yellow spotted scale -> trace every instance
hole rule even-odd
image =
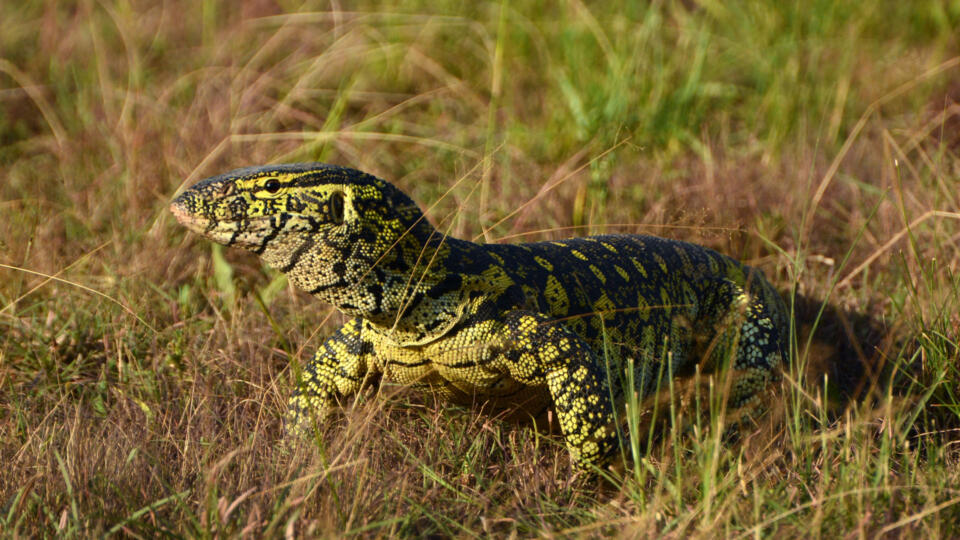
[[[373,375],[434,391],[456,403],[485,403],[537,418],[552,409],[575,463],[582,468],[597,464],[620,447],[619,423],[630,379],[638,396],[651,395],[664,373],[680,374],[699,362],[720,366],[728,359],[733,377],[729,402],[736,407],[756,400],[757,393],[777,378],[786,351],[787,317],[782,300],[760,272],[703,246],[649,236],[609,235],[522,244],[480,244],[448,237],[433,227],[412,200],[389,182],[353,169],[315,162],[243,168],[201,181],[178,196],[169,207],[181,224],[213,241],[253,251],[299,287],[353,318],[323,343],[304,371],[290,403],[287,425],[292,433],[305,433],[344,397],[354,394]]]

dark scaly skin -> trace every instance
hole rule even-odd
[[[731,405],[740,406],[755,400],[757,393],[777,377],[786,350],[787,316],[782,300],[760,273],[712,250],[688,243],[638,235],[613,235],[523,244],[482,245],[443,236],[427,221],[415,203],[391,184],[354,169],[311,163],[241,169],[201,181],[175,199],[170,208],[182,224],[216,242],[249,249],[289,277],[294,284],[353,318],[320,347],[291,399],[288,424],[293,432],[302,432],[337,404],[338,398],[355,393],[367,376],[378,373],[397,382],[431,388],[459,404],[485,400],[499,407],[511,407],[535,417],[552,406],[574,460],[581,467],[596,464],[618,447],[616,415],[623,411],[625,367],[633,360],[635,389],[643,397],[654,391],[658,374],[681,372],[700,360],[716,365],[732,359]]]

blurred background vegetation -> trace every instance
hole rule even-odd
[[[957,365],[960,135],[960,0],[823,1],[480,2],[62,1],[0,2],[0,462],[0,527],[14,536],[260,535],[635,535],[952,536],[960,525],[956,437],[960,407]],[[289,364],[306,361],[340,317],[291,287],[252,256],[214,247],[179,228],[165,209],[176,190],[206,176],[245,165],[310,159],[352,166],[394,181],[457,236],[490,242],[536,240],[602,232],[639,232],[704,243],[761,268],[787,297],[812,301],[784,387],[781,420],[744,444],[721,448],[709,430],[671,430],[659,445],[608,483],[572,475],[561,444],[540,434],[394,390],[376,400],[357,400],[313,448],[284,448],[280,419],[293,379]],[[884,381],[843,413],[822,396],[823,381],[845,369],[817,368],[825,360],[882,364]],[[833,330],[816,317],[821,303],[840,314]],[[829,330],[845,336],[850,346],[838,355]]]

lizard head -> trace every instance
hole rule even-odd
[[[181,224],[217,243],[244,248],[262,256],[267,263],[292,277],[298,286],[314,294],[322,288],[341,289],[354,285],[364,276],[403,238],[409,241],[427,243],[434,230],[415,203],[397,188],[379,178],[352,169],[318,163],[302,163],[265,166],[239,169],[200,181],[173,200],[169,208]]]

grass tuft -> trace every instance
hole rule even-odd
[[[0,463],[0,529],[10,536],[392,536],[953,537],[960,526],[960,373],[958,260],[960,148],[960,93],[956,2],[648,2],[620,6],[581,2],[431,2],[287,3],[85,2],[0,2]],[[288,445],[280,421],[297,369],[342,320],[246,253],[219,249],[179,228],[165,209],[174,192],[200,178],[247,164],[320,159],[358,168],[397,182],[454,236],[491,242],[552,239],[597,232],[646,233],[699,242],[759,266],[789,299],[797,319],[791,366],[769,399],[769,412],[730,441],[722,436],[730,419],[713,408],[723,386],[704,377],[688,386],[672,382],[654,402],[631,403],[633,444],[613,468],[593,477],[574,473],[558,436],[386,385],[345,404],[343,413],[321,427],[316,444]]]

